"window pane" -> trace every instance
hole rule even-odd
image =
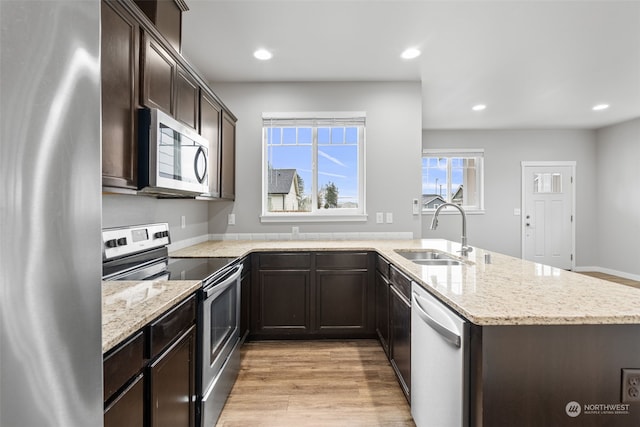
[[[423,157],[422,172],[422,209],[435,209],[441,204],[447,202],[455,203],[468,209],[482,209],[482,183],[481,178],[483,157],[469,154],[452,157],[441,157],[429,156]]]
[[[331,143],[334,144],[340,144],[344,143],[344,137],[345,129],[341,127],[333,127],[335,128],[331,128]]]
[[[330,128],[322,127],[317,130],[318,143],[323,144],[328,144],[330,141]]]
[[[300,144],[298,145],[286,145],[282,146],[276,145],[267,147],[268,165],[268,175],[267,179],[268,193],[267,211],[272,212],[311,212],[311,190],[312,148],[311,144]]]
[[[356,127],[347,127],[345,133],[345,142],[347,143],[356,144],[358,141],[358,128]]]
[[[312,128],[298,128],[298,143],[303,144],[311,144],[312,142]]]
[[[451,174],[452,178],[451,193],[451,202],[463,206],[477,206],[477,194],[476,190],[477,186],[476,179],[476,158],[461,158],[451,158],[452,169]]]
[[[271,145],[274,144],[280,144],[281,142],[281,128],[268,128],[266,129],[267,133],[267,144]]]
[[[441,204],[447,201],[447,158],[429,157],[424,157],[422,167],[422,201],[423,209],[434,209]]]
[[[562,193],[562,181],[561,174],[557,173],[536,173],[534,176],[534,193]]]
[[[282,129],[283,137],[283,144],[296,144],[296,128],[284,128]]]
[[[357,208],[359,200],[358,163],[358,149],[357,144],[345,144],[341,145],[319,145],[318,150],[318,209],[349,208]]]

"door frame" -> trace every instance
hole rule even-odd
[[[571,167],[572,185],[573,187],[571,205],[572,216],[571,227],[571,252],[572,256],[571,263],[571,270],[575,272],[576,262],[576,233],[575,229],[576,219],[576,190],[577,186],[576,171],[576,161],[521,161],[521,219],[520,223],[521,231],[521,259],[525,259],[525,193],[526,189],[525,184],[525,168],[538,166],[543,167]]]

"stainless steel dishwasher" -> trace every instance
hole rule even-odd
[[[412,286],[412,306],[411,325],[412,331],[411,346],[412,350],[411,361],[411,412],[417,427],[433,426],[444,427],[468,426],[468,403],[469,323],[454,312],[419,285],[414,282]]]

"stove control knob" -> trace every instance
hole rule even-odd
[[[168,231],[159,231],[161,232],[156,232],[154,235],[155,238],[159,238],[168,237]]]
[[[105,246],[108,248],[114,248],[118,246],[116,239],[112,239],[105,242]]]
[[[117,246],[125,246],[127,244],[127,240],[126,237],[122,237],[122,238],[117,239]]]

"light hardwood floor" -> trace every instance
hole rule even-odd
[[[242,350],[241,371],[217,423],[218,427],[250,426],[254,427],[319,426],[414,426],[410,413],[410,409],[380,344],[374,340],[354,340],[350,341],[270,341],[245,343]]]
[[[583,272],[582,274],[606,280],[625,285],[637,288],[640,288],[640,281],[637,281],[616,276],[604,273],[594,272]]]

